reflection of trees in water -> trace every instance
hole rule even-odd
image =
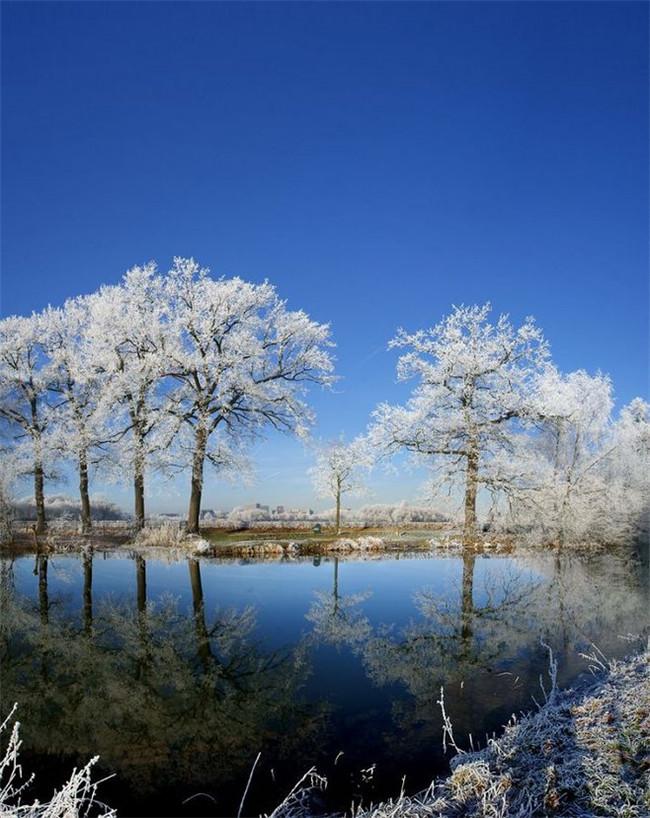
[[[103,766],[141,791],[167,784],[209,781],[213,787],[227,782],[248,769],[256,751],[266,748],[269,757],[280,761],[295,742],[307,746],[318,730],[320,710],[300,705],[299,689],[308,672],[303,648],[268,654],[254,641],[255,611],[220,610],[208,618],[203,600],[199,562],[188,560],[194,607],[189,617],[171,597],[156,604],[146,602],[146,561],[136,560],[136,605],[103,602],[92,607],[92,556],[84,559],[80,623],[50,598],[47,577],[48,557],[38,557],[38,604],[16,593],[9,564],[2,562],[2,650],[3,702],[19,701],[26,749],[49,755],[75,755],[83,761],[99,752]]]
[[[475,729],[475,725],[483,722],[485,706],[493,707],[495,702],[489,702],[492,685],[487,677],[505,656],[513,656],[528,639],[530,623],[526,603],[531,587],[529,575],[514,568],[488,574],[484,577],[480,603],[476,601],[475,574],[476,556],[468,552],[463,558],[461,582],[454,595],[438,595],[424,589],[414,594],[414,603],[420,616],[398,632],[387,627],[365,645],[363,657],[369,677],[378,685],[398,683],[405,687],[410,696],[394,701],[393,712],[396,723],[404,733],[404,742],[412,748],[418,743],[427,742],[433,747],[439,744],[441,720],[438,703],[440,686],[453,687],[457,705],[462,701],[462,707],[452,708],[458,731]]]
[[[600,634],[617,635],[644,624],[647,587],[631,552],[587,556],[540,554],[514,560],[497,558],[486,560],[469,552],[464,555],[458,586],[440,595],[422,589],[413,595],[417,616],[405,627],[372,625],[362,607],[369,594],[343,594],[344,560],[333,559],[331,591],[317,594],[306,615],[314,628],[293,650],[269,654],[254,639],[255,614],[251,609],[209,612],[205,605],[200,561],[187,559],[187,581],[193,597],[189,612],[170,599],[147,601],[147,563],[142,556],[134,557],[130,603],[115,605],[93,599],[93,555],[82,556],[82,577],[77,613],[71,613],[47,582],[56,562],[42,554],[35,559],[35,596],[31,601],[15,593],[12,562],[0,560],[0,624],[4,702],[20,701],[26,748],[48,755],[69,755],[73,747],[80,761],[100,752],[104,766],[142,792],[168,783],[188,786],[187,795],[209,780],[212,792],[232,782],[244,780],[258,749],[275,766],[298,749],[308,765],[319,757],[317,741],[329,739],[323,731],[323,705],[300,705],[300,688],[308,673],[307,653],[317,642],[347,648],[362,662],[370,679],[379,686],[397,684],[407,693],[396,698],[393,708],[395,726],[387,735],[392,758],[436,753],[440,737],[439,686],[444,683],[457,736],[474,731],[493,715],[495,727],[514,710],[531,706],[530,694],[546,661],[540,637],[564,653],[559,668],[585,666],[576,654],[594,639],[608,653]],[[374,745],[368,747],[368,759],[375,760]]]
[[[582,554],[567,552],[550,555],[531,555],[527,561],[545,580],[531,601],[539,630],[551,642],[562,658],[561,665],[576,664],[579,653],[595,641],[604,652],[620,650],[620,636],[631,630],[633,634],[642,637],[647,630],[649,622],[647,581],[638,552],[631,548],[619,548],[614,550]]]
[[[346,645],[352,647],[367,640],[371,634],[372,628],[368,619],[358,610],[358,606],[369,598],[370,592],[347,595],[341,595],[339,589],[339,558],[334,556],[333,587],[331,592],[315,592],[315,599],[305,617],[313,624],[312,640],[340,647]]]
[[[493,560],[497,570],[484,573],[480,588],[475,588],[476,555],[464,554],[460,587],[453,596],[420,591],[413,596],[420,617],[398,632],[386,627],[366,642],[361,651],[369,677],[378,685],[400,683],[410,695],[393,703],[394,717],[411,749],[419,740],[433,742],[440,732],[439,685],[453,692],[448,701],[457,734],[474,732],[492,710],[530,706],[530,692],[545,661],[542,639],[562,653],[561,665],[567,675],[586,667],[578,652],[603,633],[619,634],[625,623],[638,622],[641,629],[647,615],[635,565],[628,556],[610,553],[599,558],[541,556],[530,562],[521,559],[506,568],[500,560]]]

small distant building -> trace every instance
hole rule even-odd
[[[264,513],[269,514],[270,513],[270,509],[269,505],[264,505],[257,502],[241,506],[240,508],[245,511],[260,511]]]

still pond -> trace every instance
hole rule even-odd
[[[123,816],[235,815],[256,755],[260,753],[243,814],[269,812],[312,765],[330,781],[326,791],[314,797],[313,812],[336,810],[398,794],[404,778],[407,792],[416,792],[449,767],[442,749],[441,685],[458,743],[480,745],[514,713],[528,710],[543,697],[539,682],[548,669],[547,642],[558,657],[560,685],[581,682],[590,663],[579,655],[596,647],[610,658],[634,651],[648,629],[648,566],[636,549],[586,555],[527,552],[526,556],[391,555],[362,559],[323,557],[279,562],[176,559],[151,551],[145,556],[122,551],[85,554],[4,556],[0,561],[2,714],[18,702],[23,742],[23,767],[37,776],[39,797],[95,754],[101,756],[96,776],[116,774],[100,788],[100,796]]]

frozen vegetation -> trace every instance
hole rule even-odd
[[[33,775],[25,777],[20,761],[19,754],[21,745],[19,721],[15,718],[16,710],[15,706],[0,726],[0,737],[3,754],[0,760],[0,815],[4,818],[80,818],[91,815],[95,818],[116,818],[116,812],[102,803],[97,796],[97,789],[101,783],[93,779],[93,767],[99,758],[92,758],[82,769],[74,769],[69,779],[56,789],[48,801],[33,800],[27,794],[34,779]]]

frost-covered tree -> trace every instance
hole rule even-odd
[[[165,339],[168,328],[163,321],[163,286],[154,262],[141,266],[135,266],[126,273],[120,285],[103,287],[89,299],[90,318],[86,332],[98,365],[105,374],[107,387],[101,398],[112,414],[111,433],[117,443],[117,457],[121,470],[125,466],[131,471],[134,490],[134,515],[136,528],[142,528],[145,520],[145,474],[153,466],[157,457],[166,452],[172,434],[165,425],[164,396],[160,390],[161,378],[165,364]]]
[[[46,532],[44,492],[46,449],[46,434],[50,417],[46,399],[49,386],[50,371],[44,347],[45,328],[41,317],[35,314],[30,317],[11,316],[0,321],[0,418],[6,423],[9,436],[13,439],[15,457],[23,462],[22,472],[33,474],[36,511],[36,533]]]
[[[607,486],[609,515],[601,514],[601,519],[604,524],[614,516],[619,520],[618,525],[624,533],[645,538],[646,542],[650,531],[650,404],[640,398],[635,398],[631,403],[623,407],[612,429],[610,441],[611,451],[603,466],[603,479]]]
[[[80,513],[82,533],[89,533],[92,527],[92,520],[89,487],[89,469],[106,457],[106,445],[111,441],[110,407],[104,398],[110,386],[110,370],[102,368],[101,361],[86,331],[92,319],[89,299],[81,297],[67,301],[62,309],[48,308],[42,315],[51,370],[50,389],[54,394],[54,422],[52,426],[51,443],[62,457],[73,460],[79,479]]]
[[[648,475],[648,453],[650,449],[650,424],[647,404],[638,398],[622,410],[616,422],[612,418],[612,390],[609,378],[599,373],[593,376],[581,370],[564,375],[549,365],[540,375],[533,393],[537,417],[534,433],[522,440],[501,468],[516,477],[508,494],[508,508],[502,519],[515,524],[520,533],[527,531],[537,539],[540,535],[557,543],[589,539],[611,542],[628,538],[648,529],[647,516],[650,505]]]
[[[563,375],[554,366],[548,366],[540,376],[535,389],[535,396],[541,429],[534,448],[537,474],[546,476],[545,484],[538,493],[546,523],[556,529],[562,538],[571,518],[573,527],[586,517],[597,498],[606,488],[602,480],[602,472],[598,467],[612,450],[612,441],[607,439],[613,402],[610,379],[599,373],[593,376],[581,370]]]
[[[359,437],[347,445],[342,439],[321,447],[317,452],[315,464],[309,472],[318,497],[335,499],[335,526],[338,534],[341,529],[341,499],[344,494],[357,494],[364,490],[364,474],[372,465],[371,453],[366,440]]]
[[[443,481],[460,486],[464,496],[464,533],[467,539],[475,535],[477,518],[476,507],[479,488],[495,482],[491,466],[502,453],[509,451],[522,427],[532,416],[531,389],[548,356],[547,346],[542,334],[532,318],[527,318],[520,327],[514,328],[506,315],[501,315],[494,324],[489,322],[491,307],[487,305],[454,308],[452,313],[433,328],[409,334],[401,329],[388,347],[407,350],[399,359],[397,370],[399,380],[419,380],[411,396],[405,406],[381,404],[374,413],[369,439],[375,446],[388,452],[406,450],[432,464]]]
[[[166,278],[164,296],[169,343],[166,353],[166,374],[176,383],[170,394],[170,411],[178,423],[176,446],[180,463],[191,467],[191,492],[188,514],[188,531],[198,532],[205,461],[223,471],[239,467],[246,442],[259,435],[267,427],[300,434],[306,431],[312,416],[304,400],[304,386],[309,383],[328,384],[332,378],[329,326],[315,323],[303,311],[289,311],[269,283],[251,284],[238,278],[214,280],[192,259],[176,258]]]
[[[16,482],[20,476],[20,465],[12,447],[0,446],[0,543],[11,541],[13,530],[14,508],[15,503],[14,494]]]

